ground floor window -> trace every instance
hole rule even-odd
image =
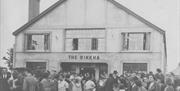
[[[93,51],[101,52],[105,50],[105,29],[74,29],[70,30],[68,28],[65,32],[65,51],[71,52],[72,51],[79,52],[86,51],[95,52]]]
[[[135,72],[142,73],[140,72],[146,73],[147,71],[147,63],[123,63],[123,73],[137,73]]]
[[[40,69],[38,70],[42,69],[40,70],[46,70],[46,62],[26,62],[26,68],[33,70]]]

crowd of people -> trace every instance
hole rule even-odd
[[[38,70],[34,71],[27,69],[23,71],[21,71],[13,70],[11,73],[6,70],[8,69],[3,69],[0,74],[0,91],[180,91],[180,82],[178,82],[174,79],[174,75],[172,73],[170,77],[165,77],[162,73],[160,69],[157,69],[157,73],[149,72],[148,74],[135,72],[135,73],[128,74],[130,73],[125,73],[121,75],[116,71],[108,75],[105,72],[101,74],[100,75],[98,80],[93,77],[88,73],[82,74],[84,75],[70,72],[66,72],[60,71],[62,72],[50,71],[46,71]]]

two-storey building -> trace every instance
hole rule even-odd
[[[164,73],[166,70],[166,44],[165,31],[156,26],[122,5],[115,0],[60,0],[43,12],[31,20],[13,33],[15,36],[15,52],[14,67],[27,67],[33,69],[40,68],[50,70],[60,70],[81,73],[89,72],[90,74],[95,76],[97,79],[101,73],[105,72],[110,73],[116,70],[120,73],[127,72],[145,72],[154,71],[159,67]],[[29,0],[34,1],[31,8],[38,8],[37,0]],[[32,14],[36,15],[39,10],[35,10]]]

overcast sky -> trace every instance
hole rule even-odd
[[[168,71],[170,71],[177,67],[177,63],[179,63],[180,61],[180,0],[116,0],[125,6],[138,14],[166,31],[167,41],[168,62]],[[14,37],[11,33],[27,22],[28,18],[28,0],[0,0],[0,31],[0,56],[2,57],[6,55],[6,50],[9,48],[13,47],[14,41]],[[41,11],[45,10],[48,7],[58,0],[41,0]],[[0,65],[4,64],[1,61]]]

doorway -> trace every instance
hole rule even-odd
[[[84,76],[88,74],[89,74],[90,77],[94,79],[95,77],[95,79],[99,79],[100,75],[102,75],[104,73],[108,73],[108,65],[105,63],[89,63],[75,62],[63,62],[60,64],[61,70],[61,71],[66,72],[70,72],[80,74]]]
[[[80,70],[80,74],[81,74],[86,77],[88,76],[93,79],[95,78],[95,69],[91,67],[81,67]]]

